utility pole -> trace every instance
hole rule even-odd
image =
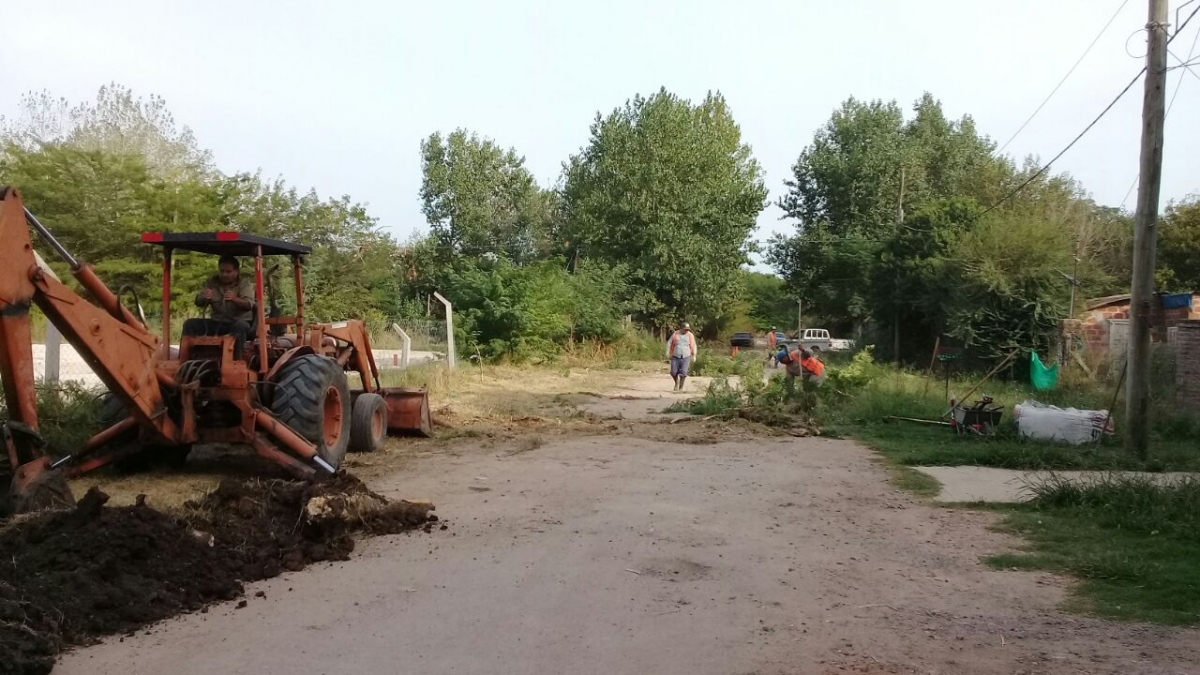
[[[893,316],[893,359],[898,365],[900,362],[900,342],[899,319],[899,286],[898,271],[897,269],[896,280],[893,291],[893,301],[894,305]],[[900,167],[900,180],[899,193],[897,205],[896,224],[896,231],[898,232],[903,223],[904,217],[904,212],[903,203],[905,187],[905,175],[904,166]]]
[[[1076,289],[1079,284],[1078,277],[1078,269],[1080,260],[1079,253],[1079,246],[1077,242],[1074,258],[1074,266],[1071,281],[1071,289],[1069,305],[1068,319],[1072,321],[1075,317],[1075,311]]]
[[[802,311],[803,303],[802,299],[798,299],[798,328],[797,339],[803,339],[802,316]]]
[[[1148,418],[1150,379],[1150,318],[1154,287],[1155,259],[1164,131],[1166,70],[1168,31],[1168,0],[1149,0],[1149,14],[1146,28],[1148,43],[1144,90],[1139,182],[1136,212],[1130,312],[1130,332],[1128,346],[1128,378],[1125,447],[1144,459],[1148,452]]]
[[[1069,307],[1068,314],[1066,320],[1063,324],[1063,329],[1060,336],[1061,340],[1059,362],[1065,366],[1066,361],[1069,355],[1070,349],[1069,341],[1070,335],[1066,328],[1067,322],[1073,321],[1075,317],[1076,290],[1079,285],[1078,274],[1078,270],[1080,259],[1080,245],[1077,239],[1074,257],[1074,266],[1072,274],[1069,276],[1059,270],[1059,273],[1067,279],[1071,285]]]

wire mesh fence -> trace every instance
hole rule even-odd
[[[386,337],[376,338],[377,359],[382,346],[390,343],[398,351],[402,345],[401,331],[410,339],[409,365],[434,361],[441,361],[446,359],[449,349],[448,335],[445,321],[429,319],[405,319],[393,323]]]
[[[390,369],[405,367],[404,342],[396,328],[402,329],[410,339],[407,366],[446,360],[449,349],[447,326],[445,320],[425,318],[401,320],[390,325],[387,329],[372,335],[372,346],[376,362],[381,368]],[[35,376],[43,386],[102,390],[105,384],[77,351],[60,336],[55,328],[40,315],[35,317],[33,355]]]
[[[53,327],[48,327],[44,343],[33,345],[34,374],[45,384],[50,386],[71,384],[88,388],[100,388],[104,386],[101,380],[78,352],[69,344],[61,340]]]

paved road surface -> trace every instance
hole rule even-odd
[[[1058,613],[1067,582],[1041,573],[995,571],[979,563],[980,555],[1008,549],[1015,541],[986,529],[990,515],[938,508],[891,489],[870,452],[850,442],[820,439],[760,439],[704,445],[653,442],[625,437],[567,437],[529,451],[519,444],[483,450],[468,438],[374,485],[390,496],[432,498],[450,529],[369,540],[350,562],[317,567],[251,586],[244,610],[225,604],[67,655],[54,673],[62,675],[192,675],[381,673],[599,675],[757,675],[830,673],[1141,674],[1195,673],[1200,632],[1115,624]]]

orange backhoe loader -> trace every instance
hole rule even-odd
[[[163,248],[162,338],[152,333],[99,278],[91,267],[74,258],[23,205],[16,189],[0,186],[0,374],[10,419],[0,422],[0,441],[4,442],[11,487],[0,478],[0,512],[21,512],[73,501],[66,479],[137,453],[182,459],[195,443],[245,444],[303,479],[335,473],[348,449],[370,451],[379,447],[388,431],[430,434],[430,416],[425,389],[382,387],[364,324],[354,320],[335,323],[309,323],[305,320],[302,262],[310,247],[237,232],[142,234],[142,242]],[[110,399],[102,416],[107,426],[78,448],[46,448],[38,429],[30,314],[35,303],[107,386]],[[177,349],[170,346],[172,254],[179,250],[252,259],[255,296],[250,332],[242,346],[232,334],[182,338]],[[282,256],[292,261],[297,309],[293,317],[265,309],[263,299],[272,276],[264,270],[264,257]],[[30,228],[69,266],[72,275],[95,304],[61,283],[31,245]],[[351,391],[347,374],[355,373],[362,386]]]

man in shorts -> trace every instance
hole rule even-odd
[[[672,334],[667,344],[667,355],[670,365],[671,376],[675,383],[674,391],[681,391],[687,378],[689,367],[697,352],[696,341],[688,323],[684,322],[679,329]]]

